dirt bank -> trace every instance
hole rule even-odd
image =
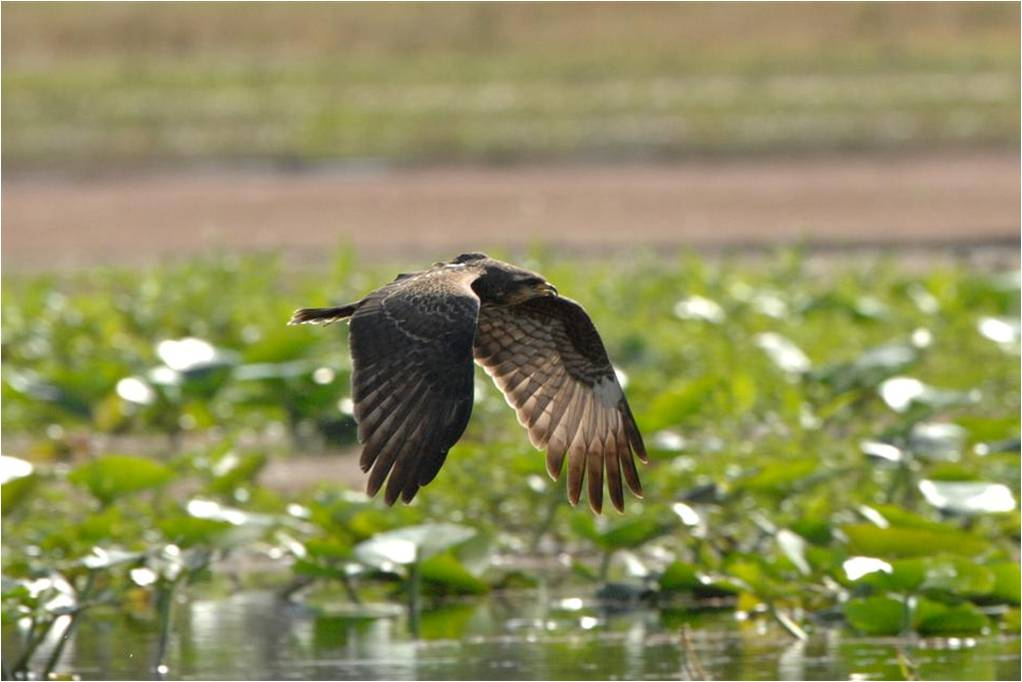
[[[879,244],[1003,243],[1016,251],[1019,234],[1019,158],[1015,151],[912,156],[698,162],[652,165],[485,169],[445,169],[301,174],[241,173],[162,174],[81,181],[21,178],[3,185],[3,266],[17,270],[91,265],[97,263],[144,263],[219,247],[231,250],[281,248],[299,260],[310,260],[342,243],[349,243],[367,257],[413,255],[431,258],[472,248],[523,247],[539,242],[574,251],[598,252],[635,245],[709,248],[771,244],[802,240],[818,245]]]

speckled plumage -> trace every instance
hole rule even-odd
[[[536,274],[479,254],[463,254],[449,263],[440,263],[420,272],[404,274],[359,301],[336,308],[298,310],[289,324],[324,323],[349,318],[354,412],[363,449],[359,465],[368,473],[367,492],[372,497],[386,483],[385,500],[390,505],[400,497],[407,502],[437,474],[450,448],[463,434],[471,412],[473,397],[473,357],[495,381],[537,448],[547,449],[547,471],[556,480],[568,458],[568,496],[572,505],[578,503],[586,479],[589,505],[598,514],[602,509],[604,477],[613,506],[624,509],[622,480],[639,497],[642,492],[633,456],[646,460],[642,438],[600,338],[588,315],[578,303],[557,295],[556,290]]]

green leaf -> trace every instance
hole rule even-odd
[[[475,529],[457,524],[443,523],[431,523],[411,526],[381,533],[355,546],[356,557],[365,564],[379,568],[388,562],[399,565],[406,565],[423,560],[457,545],[476,535]]]
[[[181,515],[162,520],[158,526],[168,542],[184,548],[197,545],[214,543],[225,533],[233,528],[233,524],[220,520],[193,517],[188,515]]]
[[[818,460],[808,458],[773,462],[764,466],[757,472],[739,481],[737,487],[745,490],[780,493],[788,491],[795,487],[815,472],[819,465]]]
[[[0,455],[0,484],[2,484],[2,495],[0,495],[0,512],[8,514],[22,504],[29,497],[39,480],[31,463],[22,459]]]
[[[802,574],[807,575],[811,573],[811,569],[806,559],[805,553],[806,549],[806,541],[799,535],[787,529],[782,529],[777,533],[776,540],[778,545],[785,556],[795,567]]]
[[[587,513],[578,513],[573,515],[571,522],[573,531],[580,536],[588,539],[601,548],[607,550],[613,550],[638,547],[666,531],[666,527],[653,517],[640,517],[612,523],[607,521],[603,527],[598,526],[596,521]]]
[[[665,529],[656,519],[648,517],[639,517],[634,519],[614,524],[601,535],[600,544],[609,549],[618,549],[639,547],[662,533]]]
[[[854,628],[867,635],[897,635],[902,631],[905,617],[905,608],[902,601],[889,597],[870,597],[866,598],[851,599],[844,604],[844,613],[849,624]]]
[[[966,602],[953,606],[933,603],[915,625],[915,629],[922,635],[935,636],[966,635],[979,634],[989,623],[988,618],[971,603]]]
[[[447,592],[453,592],[463,594],[482,594],[488,590],[487,584],[468,571],[451,553],[446,552],[431,557],[423,561],[420,566],[420,572],[423,580],[432,583],[434,587],[441,587]]]
[[[916,592],[922,585],[925,579],[929,559],[903,559],[890,562],[892,572],[874,571],[863,576],[856,582],[873,586],[876,590],[906,593]]]
[[[895,560],[891,562],[891,573],[877,571],[863,576],[858,582],[872,586],[877,590],[903,593],[930,592],[969,597],[981,596],[990,593],[994,586],[995,580],[993,572],[988,568],[965,558],[948,556],[931,557]]]
[[[31,497],[31,493],[39,482],[39,476],[33,473],[23,477],[11,479],[2,485],[2,494],[0,494],[0,512],[5,515],[11,513]]]
[[[309,556],[321,560],[335,561],[342,560],[346,560],[352,558],[352,545],[332,537],[314,537],[305,541],[304,545],[305,549]]]
[[[942,552],[970,556],[981,554],[989,548],[989,543],[981,537],[949,528],[939,531],[921,528],[895,527],[881,528],[871,524],[851,524],[841,527],[848,539],[851,553],[883,558],[898,557],[929,556],[936,552]]]
[[[226,494],[231,492],[240,485],[252,483],[269,460],[264,453],[250,453],[239,456],[233,452],[227,452],[221,456],[213,467],[214,477],[208,488],[213,492]]]
[[[980,481],[954,481],[925,479],[919,482],[918,487],[927,501],[935,507],[947,512],[965,515],[987,513],[1001,513],[1013,511],[1016,506],[1015,498],[1010,488],[1004,484]]]
[[[160,463],[147,458],[123,455],[105,455],[79,467],[69,475],[69,480],[88,489],[91,494],[104,504],[109,504],[118,497],[162,486],[174,478],[174,471]]]
[[[927,567],[925,579],[920,589],[926,591],[945,592],[955,595],[970,597],[986,595],[993,590],[995,583],[995,576],[991,570],[968,559],[953,557],[933,559]]]
[[[659,585],[662,590],[667,591],[691,591],[703,584],[694,566],[690,564],[678,561],[675,561],[670,564],[659,579]]]
[[[322,563],[318,561],[302,558],[297,558],[292,567],[295,572],[299,574],[321,579],[332,580],[340,580],[346,577],[347,573],[345,565],[341,564]]]
[[[1022,574],[1018,563],[999,563],[987,567],[994,576],[994,585],[988,596],[994,599],[1016,605],[1020,604],[1020,584],[1022,584]]]

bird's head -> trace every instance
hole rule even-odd
[[[538,274],[479,254],[466,254],[466,256],[480,256],[465,262],[470,265],[474,264],[482,269],[482,274],[473,284],[473,288],[484,303],[514,305],[534,298],[558,295],[557,289]],[[461,255],[459,259],[466,257]]]

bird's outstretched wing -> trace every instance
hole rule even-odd
[[[568,459],[568,498],[575,505],[579,500],[584,479],[588,476],[588,498],[591,509],[599,514],[602,508],[604,474],[611,501],[618,510],[624,510],[622,476],[630,489],[641,497],[641,487],[632,453],[647,461],[643,441],[601,340],[589,316],[579,304],[562,297],[541,297],[513,306],[482,307],[474,350],[476,360],[485,368],[517,413],[520,423],[528,429],[530,440],[538,449],[547,448],[547,472],[557,480],[566,454]]]
[[[410,502],[420,487],[433,480],[443,463],[449,448],[462,436],[471,412],[473,397],[472,348],[480,303],[470,284],[476,276],[461,269],[441,269],[418,273],[395,281],[363,298],[350,321],[350,343],[353,361],[353,399],[359,439],[363,447],[359,466],[369,474],[367,493],[373,497],[386,480],[385,502],[392,504],[398,497]]]

